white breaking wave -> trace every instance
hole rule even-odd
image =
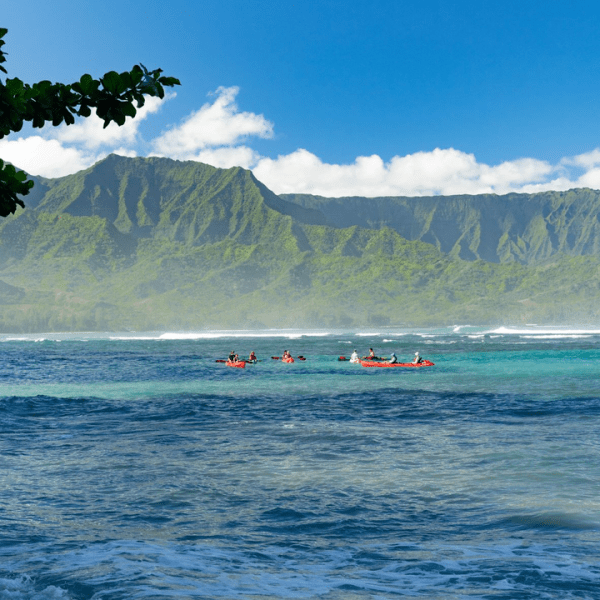
[[[279,337],[289,339],[299,339],[303,337],[325,337],[333,334],[332,332],[292,331],[281,330],[263,331],[238,331],[232,330],[230,331],[218,331],[190,333],[163,333],[155,339],[164,340],[185,340],[208,339],[235,338],[266,338]]]
[[[118,341],[125,340],[123,341],[134,340],[156,340],[161,338],[155,336],[149,337],[151,336],[110,336],[109,339],[112,340]]]
[[[453,331],[454,333],[458,333],[462,330],[461,329],[467,328],[471,328],[474,326],[470,325],[456,325],[453,327]]]
[[[41,590],[37,589],[34,581],[28,577],[23,576],[15,579],[5,578],[0,578],[0,600],[68,600],[72,597],[66,591],[58,587],[50,585]]]
[[[592,334],[564,334],[566,335],[560,334],[550,334],[548,335],[542,334],[538,335],[522,335],[519,337],[526,339],[577,339],[588,338],[593,337]]]
[[[588,336],[595,335],[600,335],[600,329],[570,329],[558,327],[540,327],[539,329],[531,328],[522,328],[499,327],[499,328],[486,332],[491,334],[540,336],[545,335],[559,335],[563,336],[584,335]]]
[[[192,545],[147,543],[123,540],[59,554],[53,557],[54,578],[61,581],[65,573],[89,573],[93,566],[95,572],[87,581],[99,588],[101,597],[121,596],[137,599],[168,595],[195,598],[225,598],[229,600],[257,597],[309,599],[331,595],[338,598],[341,590],[356,589],[373,598],[405,596],[416,597],[460,596],[465,589],[471,590],[472,597],[481,597],[495,591],[515,597],[531,596],[533,586],[523,574],[534,571],[543,583],[533,589],[539,596],[548,597],[559,587],[565,599],[592,598],[580,592],[600,583],[600,576],[594,564],[584,557],[570,556],[552,547],[534,543],[524,546],[519,541],[505,540],[492,547],[486,545],[468,546],[406,544],[406,554],[419,556],[405,561],[398,552],[388,560],[375,562],[360,558],[362,554],[391,554],[388,546],[348,544],[334,550],[309,552],[301,550],[263,545],[258,553],[201,544]],[[0,600],[68,600],[72,597],[65,590],[51,585],[37,591],[33,578],[0,579]],[[14,568],[38,570],[38,562],[13,560]],[[42,571],[35,573],[47,579],[49,575]]]

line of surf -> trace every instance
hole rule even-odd
[[[546,336],[550,335],[557,336],[587,336],[600,335],[600,329],[596,328],[584,329],[572,329],[564,327],[541,327],[537,328],[531,327],[520,328],[506,327],[499,327],[499,328],[484,332],[490,334],[529,336]]]

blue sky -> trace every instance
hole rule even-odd
[[[114,151],[128,155],[160,155],[211,163],[221,167],[245,166],[276,192],[304,192],[328,195],[410,195],[522,191],[600,186],[600,7],[596,2],[428,0],[402,2],[385,0],[256,1],[222,0],[151,2],[106,0],[100,3],[32,0],[3,8],[8,74],[30,82],[46,79],[71,83],[87,72],[97,77],[110,70],[125,70],[140,62],[179,78],[183,84],[164,103],[149,103],[146,111],[124,128],[102,130],[98,119],[70,128],[26,129],[0,142],[0,156],[36,175],[59,176],[84,168]]]

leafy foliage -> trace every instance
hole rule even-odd
[[[64,123],[71,126],[77,117],[90,117],[94,108],[98,117],[104,120],[104,127],[113,122],[120,126],[124,124],[127,117],[135,117],[137,110],[145,104],[145,96],[164,97],[164,88],[181,84],[176,78],[163,76],[161,68],[149,71],[141,64],[133,67],[131,71],[119,73],[111,70],[98,80],[86,73],[76,83],[66,84],[43,81],[30,85],[17,78],[7,78],[5,82],[0,82],[0,139],[10,134],[21,130],[25,122],[30,122],[34,128],[40,128],[50,121],[54,127]],[[26,180],[26,174],[0,160],[0,216],[4,217],[15,212],[17,206],[25,207],[19,196],[27,195],[34,182]],[[2,49],[7,29],[0,27],[0,70],[5,73],[6,54]]]

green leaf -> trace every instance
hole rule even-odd
[[[77,113],[80,116],[85,117],[89,117],[91,114],[91,110],[88,105],[83,104],[79,109]]]
[[[122,110],[125,115],[131,117],[135,117],[137,112],[135,107],[134,107],[133,103],[129,102],[126,103],[122,105]]]
[[[131,76],[129,72],[122,72],[120,75],[120,79],[121,87],[124,89],[128,89],[133,86],[132,85],[132,80]]]
[[[81,88],[83,94],[87,95],[93,92],[95,88],[95,82],[91,75],[85,73],[80,79],[79,84]]]
[[[176,78],[172,77],[161,77],[157,80],[164,86],[171,87],[177,85],[181,85],[180,80]]]
[[[117,93],[121,85],[120,77],[118,73],[114,71],[112,71],[105,74],[101,81],[105,89],[109,92],[113,93]]]
[[[15,95],[22,95],[24,90],[24,86],[23,82],[19,79],[16,78],[6,79],[6,87],[10,94]]]
[[[137,65],[135,65],[132,69],[130,73],[131,79],[133,86],[136,86],[142,79],[144,74],[141,68]]]

